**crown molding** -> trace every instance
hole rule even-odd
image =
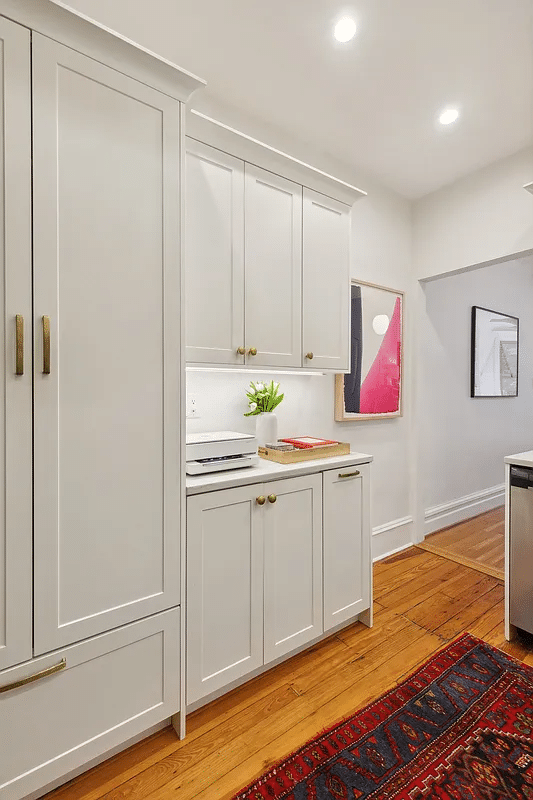
[[[172,97],[186,103],[194,91],[205,85],[205,81],[165,59],[71,8],[59,0],[0,0],[0,15],[71,48],[79,51],[108,66]]]
[[[242,132],[189,107],[185,127],[187,137],[211,146],[233,156],[279,175],[351,206],[357,200],[366,196],[366,192],[344,181]]]

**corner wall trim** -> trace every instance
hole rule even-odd
[[[373,528],[372,533],[372,560],[377,561],[402,550],[414,544],[413,535],[413,516],[407,516],[389,522]]]
[[[500,484],[456,499],[452,501],[426,509],[424,515],[424,534],[427,535],[440,529],[457,523],[503,504],[504,500],[504,484]]]

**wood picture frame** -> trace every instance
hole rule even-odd
[[[470,394],[471,398],[518,397],[519,341],[519,318],[479,306],[472,306],[471,319],[471,357]]]
[[[335,375],[335,420],[339,422],[386,419],[402,416],[403,371],[404,351],[403,345],[404,327],[403,320],[404,292],[369,282],[352,279],[350,293],[350,373]]]

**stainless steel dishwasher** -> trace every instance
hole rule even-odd
[[[510,578],[509,582],[510,612],[509,618],[511,625],[533,634],[533,468],[511,466],[510,475]]]

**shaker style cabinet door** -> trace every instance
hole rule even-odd
[[[371,577],[370,528],[368,502],[368,467],[361,466],[324,471],[323,476],[323,516],[324,520],[323,539],[324,567],[324,631],[329,630],[370,607]]]
[[[343,371],[349,371],[349,307],[350,285],[349,256],[350,230],[350,206],[303,187],[303,328],[302,353],[304,366]]]
[[[290,478],[265,484],[263,492],[266,496],[264,532],[265,542],[264,659],[266,664],[310,641],[322,633],[322,482],[320,473],[299,478]]]
[[[2,244],[0,251],[0,303],[3,310],[1,332],[3,360],[0,369],[0,438],[1,446],[0,469],[0,485],[2,489],[0,528],[0,671],[30,658],[32,653],[32,439],[31,242],[31,102],[30,79],[30,35],[28,30],[0,17],[0,93],[3,117],[0,129],[0,167],[2,190],[0,197]]]
[[[35,555],[35,651],[37,655],[179,604],[180,455],[180,315],[179,102],[39,34],[33,34],[34,259]]]
[[[244,162],[192,139],[186,139],[186,197],[185,256],[184,260],[186,296],[186,357],[189,362],[218,363],[243,365],[245,348],[244,320]]]
[[[256,498],[262,494],[263,486],[255,485],[190,496],[187,501],[187,703],[190,704],[252,671],[263,664],[263,522],[265,505],[258,504]]]
[[[301,366],[301,291],[302,187],[274,174],[247,163],[245,167],[245,247],[246,281],[245,295],[246,363],[251,366]]]

